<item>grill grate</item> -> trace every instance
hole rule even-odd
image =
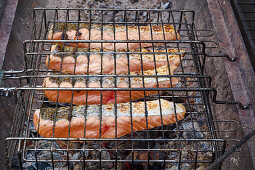
[[[245,43],[248,52],[254,69],[255,67],[255,31],[254,26],[255,28],[255,1],[253,0],[235,0],[232,2],[235,12],[235,13],[239,22],[239,24]]]
[[[24,70],[16,74],[6,72],[4,79],[6,82],[16,80],[20,83],[19,87],[8,87],[7,91],[15,90],[17,94],[17,103],[15,117],[10,136],[7,140],[8,167],[22,166],[26,168],[33,167],[38,169],[47,167],[54,168],[129,169],[138,167],[152,169],[152,168],[163,169],[174,167],[179,168],[201,168],[206,167],[222,154],[225,149],[226,141],[221,135],[235,130],[239,126],[237,122],[230,120],[214,120],[211,108],[211,103],[226,104],[241,104],[236,102],[216,101],[217,91],[210,87],[211,78],[204,74],[206,57],[211,56],[206,53],[206,48],[217,48],[217,43],[210,41],[210,36],[214,36],[212,31],[206,30],[197,30],[194,25],[195,12],[186,10],[177,11],[163,10],[149,10],[127,9],[123,10],[111,9],[52,9],[34,9],[33,40],[24,42]],[[71,137],[71,123],[69,123],[68,136],[60,138],[55,130],[58,113],[54,110],[53,117],[53,131],[50,137],[42,137],[36,132],[36,128],[33,124],[33,117],[35,110],[47,107],[54,109],[62,107],[68,107],[68,120],[75,116],[72,112],[75,108],[73,96],[85,90],[87,95],[83,98],[87,104],[89,91],[99,92],[98,118],[100,123],[99,137],[103,137],[103,131],[102,126],[105,116],[102,109],[104,92],[110,91],[114,93],[113,108],[115,135],[111,138],[86,138],[85,133],[78,138]],[[81,75],[64,74],[49,70],[45,63],[48,56],[53,54],[51,51],[52,45],[57,43],[65,46],[75,45],[71,51],[64,49],[53,53],[61,58],[61,71],[65,55],[72,55],[76,66],[78,55],[85,55],[89,59],[92,54],[99,54],[101,62],[99,75],[89,74],[89,62],[87,74]],[[128,107],[132,108],[135,102],[142,102],[145,111],[143,115],[146,125],[143,131],[134,131],[134,116],[130,108],[131,127],[130,134],[118,138],[117,133],[118,128],[117,109],[118,92],[127,92],[129,98]],[[163,26],[167,24],[173,24],[175,40],[143,40],[140,35],[140,27],[147,25],[150,29],[154,26]],[[131,74],[130,63],[132,55],[137,55],[142,62],[145,55],[151,55],[154,68],[155,75],[146,75],[143,69],[139,75]],[[156,55],[165,55],[168,61],[168,56],[175,56],[179,65],[174,74],[160,75],[156,65]],[[159,101],[160,127],[149,128],[148,119],[149,108],[147,101]],[[103,37],[104,27],[112,23],[114,34],[112,40],[91,40],[91,30],[95,24],[99,24],[101,37]],[[125,40],[116,40],[116,25],[123,25],[126,31],[131,27],[138,27],[139,40],[126,40],[129,38],[122,38]],[[41,85],[45,78],[58,79],[64,80],[70,84],[74,85],[73,81],[81,80],[86,82],[84,87],[46,87]],[[75,31],[86,25],[89,31],[89,40],[68,40],[66,34],[68,30],[73,24]],[[162,99],[173,102],[174,122],[169,125],[164,125],[163,118]],[[116,63],[118,55],[124,55],[128,60],[128,74],[117,75]],[[110,53],[114,61],[114,74],[103,74],[103,58]],[[71,104],[60,103],[60,94],[67,90],[72,93]],[[47,40],[50,31],[56,32],[61,29],[64,33],[61,40]],[[177,104],[182,104],[186,109],[186,115],[182,120],[177,121]],[[54,102],[47,99],[44,91],[57,91],[57,100]],[[89,81],[96,78],[101,86],[98,87],[88,87]],[[231,124],[234,128],[226,130],[219,129],[219,123]],[[111,52],[101,48],[107,43],[114,43],[114,48]],[[103,87],[103,79],[112,79],[113,87]],[[123,78],[128,82],[128,87],[119,87],[117,82]],[[142,82],[142,88],[133,87],[132,82],[135,78]],[[128,48],[131,43],[138,43],[140,50],[134,51]],[[159,82],[163,79],[170,82],[170,87],[161,87]],[[127,44],[127,50],[119,51],[115,48],[119,44]],[[147,52],[141,51],[144,42],[152,45]],[[145,82],[149,79],[156,83],[155,87],[146,87]],[[142,93],[143,97],[135,100],[131,97],[134,92]],[[89,48],[85,51],[80,51],[78,45],[87,43]],[[95,52],[90,46],[97,43],[102,47]],[[89,105],[85,105],[84,115],[88,116]],[[179,80],[175,87],[173,84],[174,79]],[[200,38],[206,38],[208,41],[200,41]],[[170,64],[167,64],[167,69],[171,70]],[[154,91],[153,95],[145,95]],[[173,48],[177,51],[167,51]],[[180,40],[176,39],[180,33]],[[84,124],[86,130],[86,118]],[[140,66],[143,68],[143,61]],[[37,127],[40,129],[40,122]]]

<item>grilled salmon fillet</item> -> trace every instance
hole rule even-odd
[[[157,75],[163,75],[166,77],[155,77],[156,73],[155,69],[153,70],[148,70],[143,72],[144,75],[154,75],[154,77],[144,77],[144,87],[143,85],[142,72],[131,72],[130,75],[134,75],[138,77],[130,77],[130,88],[154,88],[156,89],[158,84],[158,88],[168,88],[173,87],[179,82],[178,78],[174,77],[167,77],[167,75],[172,75],[177,66],[174,65],[170,66],[170,71],[167,65],[157,68]],[[71,87],[79,88],[80,87],[97,88],[101,87],[101,78],[102,80],[102,88],[115,88],[115,77],[102,77],[104,78],[96,77],[90,77],[86,79],[76,78],[70,79],[66,78],[58,78],[54,77],[46,77],[44,80],[43,87],[66,87],[70,88]],[[48,99],[55,102],[64,103],[72,103],[77,105],[90,104],[101,104],[101,91],[76,91],[60,90],[59,92],[54,90],[46,90],[44,93]],[[116,99],[117,103],[123,103],[127,102],[131,100],[138,99],[144,97],[144,91],[131,91],[131,99],[130,96],[130,91],[116,91]],[[115,103],[115,91],[102,91],[102,104],[106,104]],[[116,77],[116,88],[129,88],[129,77]],[[155,94],[159,91],[145,91],[145,95]],[[86,96],[87,98],[87,104],[86,101]]]
[[[164,50],[154,50],[155,54],[155,62],[154,61],[154,54],[142,54],[142,56],[139,54],[116,54],[116,65],[115,63],[114,54],[109,52],[102,55],[102,56],[98,53],[93,53],[88,56],[84,52],[79,54],[79,49],[75,56],[73,53],[75,48],[65,47],[64,50],[61,46],[53,45],[51,49],[52,54],[47,57],[46,62],[46,66],[50,69],[57,71],[62,71],[60,72],[74,74],[74,69],[76,74],[87,74],[88,71],[90,75],[91,74],[115,74],[115,64],[116,66],[116,74],[128,73],[128,64],[130,72],[145,70],[155,69],[155,64],[156,62],[156,68],[167,64],[167,60],[169,63],[169,65],[177,65],[180,63],[180,59],[184,55],[172,54],[157,54],[157,52],[167,52]],[[141,49],[141,52],[152,52],[152,50],[146,49]],[[178,52],[178,49],[168,49],[168,52]],[[62,51],[66,52],[68,54],[62,55],[58,53]],[[182,49],[180,52],[184,52]],[[129,63],[127,62],[129,57]],[[88,68],[88,63],[89,65],[89,71]]]
[[[144,26],[129,26],[125,26],[115,25],[115,32],[113,25],[103,25],[97,24],[92,24],[89,29],[89,24],[84,24],[84,23],[79,25],[79,30],[77,33],[77,24],[68,24],[65,32],[65,26],[62,25],[62,28],[59,28],[60,26],[56,24],[56,27],[52,26],[49,32],[48,37],[49,40],[59,40],[63,39],[68,40],[179,40],[181,36],[177,33],[172,25],[164,25],[162,28],[162,25]],[[127,49],[136,49],[142,47],[148,47],[153,46],[151,42],[145,43],[138,43],[127,43],[122,43],[118,42],[114,44],[115,43],[109,42],[104,42],[103,44],[99,43],[77,43],[77,47],[81,48],[102,49],[116,50]],[[76,43],[69,43],[68,46],[76,46]],[[160,45],[155,43],[153,45]],[[164,32],[163,30],[164,27]]]
[[[115,108],[114,104],[102,105],[102,112],[100,112],[100,105],[90,105],[86,107],[85,105],[71,107],[49,108],[44,108],[36,110],[33,117],[34,126],[41,136],[45,137],[68,138],[112,138],[124,136],[132,132],[131,127],[131,114],[132,116],[132,124],[133,132],[139,131],[147,129],[147,125],[148,123],[148,129],[174,123],[184,118],[186,112],[185,107],[181,104],[175,104],[166,100],[160,99],[161,100],[149,101],[146,102],[147,112],[147,122],[146,121],[145,102],[141,102],[131,103],[131,108],[129,103],[119,103]],[[117,127],[115,127],[115,114],[117,121]],[[102,115],[101,124],[101,128],[100,125],[100,115]],[[116,131],[117,129],[117,136],[115,135]],[[100,134],[100,127],[101,129],[101,137]],[[162,112],[159,111],[161,107]],[[161,113],[162,115],[162,121],[161,118]]]

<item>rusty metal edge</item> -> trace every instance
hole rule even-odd
[[[7,48],[7,47],[9,40],[13,23],[15,15],[18,2],[18,0],[7,0],[2,18],[2,20],[0,26],[0,41],[1,39],[0,46],[0,71],[2,68],[3,64]]]
[[[243,110],[237,107],[237,111],[244,133],[247,134],[253,129],[255,129],[254,113],[255,99],[255,76],[244,42],[239,28],[231,5],[228,0],[207,0],[209,10],[211,14],[213,23],[218,40],[220,46],[223,52],[233,57],[236,55],[237,59],[234,63],[227,60],[224,63],[231,87],[233,96],[235,100],[240,102],[244,104],[250,103],[249,109]],[[247,142],[249,148],[250,154],[252,161],[253,167],[255,167],[255,139],[253,138]]]

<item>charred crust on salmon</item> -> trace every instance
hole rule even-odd
[[[131,88],[155,88],[155,91],[145,91],[146,96],[157,93],[157,88],[170,88],[175,86],[179,82],[179,78],[175,77],[171,77],[168,75],[172,75],[177,66],[170,66],[170,71],[167,65],[157,68],[158,75],[166,75],[163,77],[156,77],[155,70],[149,70],[142,72],[137,73],[133,72],[129,73],[132,75],[150,75],[153,77],[142,77],[142,76],[127,78],[129,77],[117,77],[115,82],[115,77],[90,77],[87,79],[79,77],[75,77],[75,83],[73,84],[70,78],[56,77],[50,76],[44,79],[43,87],[49,88],[66,87],[73,88],[71,87],[82,88],[97,88],[101,87],[101,80],[102,82],[102,88],[114,88],[115,86],[118,88],[128,88],[130,83]],[[131,99],[128,91],[116,91],[116,100],[115,97],[115,91],[102,91],[102,100],[100,91],[87,91],[81,90],[78,94],[76,91],[66,90],[57,91],[53,90],[46,90],[44,94],[45,94],[48,99],[55,102],[57,101],[61,103],[72,103],[76,105],[87,104],[105,104],[117,102],[118,103],[125,102],[145,97],[143,91],[131,91]]]
[[[61,36],[61,40],[68,40],[68,35],[67,34],[63,32]]]
[[[81,36],[83,34],[81,32],[77,32],[76,35],[77,36]]]
[[[86,134],[86,138],[115,138],[115,130],[117,130],[117,136],[118,138],[132,132],[133,131],[138,131],[175,123],[183,119],[186,113],[185,107],[181,104],[175,104],[166,100],[160,99],[161,100],[146,101],[147,108],[145,111],[145,102],[142,101],[130,104],[130,102],[118,104],[116,108],[114,104],[106,105],[73,106],[70,110],[71,106],[56,108],[44,108],[36,110],[33,117],[33,123],[40,135],[44,137],[52,137],[53,131],[55,131],[54,137],[67,138],[65,137],[78,138],[83,138]],[[117,119],[117,129],[115,126],[115,119]],[[131,128],[131,123],[133,122],[133,128]],[[132,122],[131,119],[130,114],[132,114]],[[147,121],[145,120],[145,116],[147,116]],[[69,115],[73,115],[70,119]],[[101,136],[99,132],[101,128]],[[85,134],[84,133],[84,129],[86,129]]]
[[[57,75],[64,75],[66,74],[56,73],[49,73],[48,76],[49,74],[48,80],[58,84],[60,85],[62,82],[66,82],[71,84],[73,85],[78,82],[83,82],[85,87],[86,87],[86,83],[87,81],[92,82],[98,82],[98,84],[101,80],[101,78],[97,77],[71,77],[57,77]],[[155,70],[148,70],[144,71],[143,75],[156,75],[155,73],[157,73],[157,75],[166,75],[165,76],[169,75],[169,70],[167,65],[164,66],[160,67],[158,67],[155,72]],[[114,77],[103,77],[101,81],[105,83],[109,83],[113,84],[114,82]],[[117,77],[117,84],[119,81],[119,83],[123,81],[128,82],[128,78],[126,77]],[[133,77],[129,79],[131,79],[131,84],[133,80],[134,82],[135,83],[144,79],[141,77]],[[131,72],[130,75],[142,76],[142,72],[141,71],[137,71],[135,72]],[[145,76],[144,80],[149,82],[152,81],[156,81],[156,78],[154,77],[150,77],[146,78]],[[171,76],[176,68],[176,66],[170,66],[170,74]],[[158,78],[159,81],[167,79],[170,79],[166,77],[162,77],[164,78]],[[52,75],[56,75],[56,77],[50,76]]]
[[[55,31],[73,30],[77,30],[78,24],[72,23],[56,23],[55,26]],[[149,31],[151,27],[153,31],[158,32],[162,31],[162,26],[157,25],[153,25],[150,27],[149,25],[145,25],[143,26],[139,26],[139,28],[143,31]],[[89,29],[90,25],[89,23],[79,23],[79,29],[85,28]],[[174,29],[173,25],[168,25],[164,24],[164,28],[166,32],[173,30],[175,30]],[[100,24],[91,24],[91,28],[92,28],[96,29],[101,30],[102,25]],[[110,24],[106,25],[103,25],[103,29],[113,30],[114,25]],[[130,30],[137,30],[138,28],[138,26],[132,25],[127,27],[129,31]],[[116,23],[115,28],[117,29],[126,30],[126,26],[117,25]],[[54,27],[50,28],[53,29],[53,28]]]
[[[162,25],[144,26],[125,26],[115,25],[115,30],[112,25],[108,25],[92,24],[90,28],[88,25],[90,24],[81,23],[79,26],[80,30],[77,30],[77,24],[70,24],[72,23],[67,24],[57,23],[55,26],[55,31],[53,34],[53,24],[50,31],[49,30],[48,39],[58,40],[61,39],[66,38],[70,40],[77,40],[75,39],[84,40],[118,40],[116,41],[123,40],[179,40],[181,35],[176,31],[172,25],[168,25],[160,26]],[[126,43],[122,43],[114,42],[115,43],[104,42],[103,44],[95,42],[89,43],[71,43],[71,46],[77,46],[81,48],[99,48],[112,50],[131,49],[135,49],[140,47],[150,47],[153,45],[157,46],[163,43],[155,43],[149,42],[139,43],[135,42],[128,45]],[[63,32],[65,32],[68,36],[67,38]],[[80,35],[78,34],[83,33]],[[128,32],[128,34],[125,33]]]
[[[83,116],[84,118],[85,109],[87,113],[87,117],[92,116],[100,116],[100,105],[90,105],[86,106],[84,105],[80,105],[78,106],[68,106],[56,108],[49,108],[51,107],[41,108],[41,111],[40,109],[41,118],[53,121],[55,116],[56,120],[64,119],[68,119],[69,116],[76,117]],[[145,109],[145,103],[144,101],[136,102],[132,102],[132,108],[133,116],[143,116],[147,112],[148,116],[150,116],[157,115],[157,116],[170,114],[168,113],[169,112],[173,112],[171,114],[175,114],[174,109],[173,103],[163,99],[160,99],[160,101],[162,109],[162,113],[160,113],[160,109],[159,102],[158,100],[150,101],[146,101],[147,111]],[[121,103],[117,104],[117,116],[130,116],[130,103],[128,102],[126,103]],[[109,116],[115,116],[115,108],[114,104],[108,104],[106,105],[102,105],[102,111],[103,111],[102,115]],[[179,104],[175,104],[177,108],[176,107],[176,112],[178,113],[182,112],[186,112],[184,106]],[[168,108],[171,107],[171,109]]]
[[[156,67],[159,67],[165,65],[169,62],[169,65],[179,65],[181,60],[185,54],[184,50],[172,49],[167,49],[167,53],[165,49],[154,49],[154,51],[151,49],[146,49],[142,48],[141,52],[154,52],[154,54],[146,53],[148,54],[140,54],[135,52],[140,52],[139,48],[131,51],[135,53],[129,54],[125,54],[121,53],[114,54],[110,51],[106,50],[103,50],[104,54],[102,55],[97,52],[101,49],[91,49],[89,53],[87,53],[87,49],[83,48],[78,48],[76,53],[74,47],[69,47],[59,48],[59,45],[53,45],[51,49],[52,54],[46,58],[46,66],[51,69],[56,71],[60,71],[64,73],[69,73],[74,74],[74,68],[76,74],[87,74],[87,70],[91,74],[101,74],[101,70],[103,74],[112,74],[115,72],[114,68],[116,67],[116,74],[122,74],[128,72],[128,67],[131,72],[144,70],[144,71],[155,68],[154,60],[156,63]],[[143,60],[143,65],[141,64],[141,60]],[[116,65],[114,61],[116,57]],[[127,64],[129,59],[129,65]],[[101,68],[101,62],[103,63]],[[64,54],[60,52],[65,52]]]

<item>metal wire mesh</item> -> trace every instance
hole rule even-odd
[[[253,0],[233,0],[232,3],[236,13],[237,18],[240,23],[240,28],[242,32],[243,38],[244,38],[248,53],[249,53],[250,57],[253,67],[254,69],[255,63],[255,28],[254,30],[255,24],[255,1]]]
[[[219,123],[230,123],[237,127],[238,123],[234,121],[214,121],[211,109],[211,103],[216,101],[217,91],[210,87],[211,78],[203,74],[206,56],[206,47],[215,48],[215,43],[208,41],[199,41],[200,37],[206,38],[211,36],[213,32],[206,30],[196,30],[194,24],[194,12],[185,10],[179,11],[162,10],[114,9],[52,9],[34,9],[34,15],[33,40],[24,42],[24,55],[25,59],[24,70],[20,72],[18,76],[5,76],[6,79],[18,79],[21,87],[15,88],[8,88],[8,90],[17,90],[17,108],[10,136],[7,140],[8,167],[20,167],[27,168],[32,166],[38,169],[47,167],[52,168],[128,169],[145,168],[149,169],[186,168],[184,167],[196,169],[205,167],[225,151],[225,140],[219,135],[223,132],[235,131],[237,129],[221,130],[217,128]],[[85,132],[88,113],[88,97],[90,92],[98,94],[98,102],[99,138],[87,138]],[[81,99],[85,102],[83,113],[85,118],[84,125],[84,132],[78,139],[71,136],[71,119],[75,117],[73,110],[75,110],[74,97],[81,92],[86,92]],[[45,137],[39,135],[33,123],[34,112],[38,109],[42,112],[42,108],[50,108],[54,110],[51,121],[53,122],[52,135]],[[118,136],[118,99],[123,91],[128,97],[129,116],[131,129],[129,134],[122,136]],[[103,111],[104,103],[103,99],[105,92],[111,92],[112,98],[115,133],[114,137],[104,139],[102,124],[105,115]],[[153,36],[152,26],[163,26],[173,24],[175,40],[153,40],[153,38],[146,40],[140,38],[140,27],[148,26]],[[74,69],[73,74],[66,74],[50,70],[48,66],[44,64],[51,54],[61,58],[60,72],[65,61],[65,57],[72,56],[74,60]],[[68,118],[69,124],[67,136],[58,137],[55,127],[59,119],[59,113],[57,109],[61,107],[68,108]],[[160,126],[150,129],[147,101],[158,101],[159,105]],[[135,131],[133,127],[135,118],[132,108],[135,102],[142,102],[144,109],[143,117],[146,125],[143,130]],[[173,102],[173,108],[174,122],[169,125],[164,125],[162,99]],[[67,32],[71,29],[79,31],[85,24],[89,31],[87,40],[74,40],[68,39]],[[91,56],[95,54],[99,56],[100,64],[100,74],[89,74]],[[76,74],[77,58],[82,55],[88,59],[86,74]],[[112,74],[103,74],[103,62],[106,55],[112,55],[114,69]],[[157,56],[165,55],[168,74],[158,76]],[[130,63],[133,55],[139,56],[141,67],[141,74],[132,74]],[[153,65],[152,69],[154,74],[148,76],[143,66],[143,59],[144,55],[151,55]],[[117,74],[117,65],[118,55],[127,59],[127,73]],[[181,120],[177,120],[177,104],[182,104],[186,109],[185,117]],[[116,27],[121,25],[125,27],[126,37],[116,40]],[[108,24],[112,25],[113,35],[110,40],[103,40],[105,28]],[[129,39],[128,30],[132,27],[137,27],[139,34],[138,40]],[[170,73],[171,65],[168,60],[169,56],[174,56],[179,64],[174,73]],[[93,25],[98,26],[101,34],[100,39],[90,39]],[[47,40],[50,31],[57,32],[62,30],[61,40]],[[61,92],[69,91],[71,95],[71,101],[64,103],[60,102]],[[59,82],[57,87],[42,86],[46,77],[55,82]],[[57,97],[56,101],[49,100],[45,95],[45,91],[55,91]],[[135,78],[142,82],[141,87],[133,87],[132,82]],[[111,79],[113,86],[109,87],[103,87],[105,79]],[[99,86],[91,88],[88,83],[96,78]],[[121,51],[116,49],[117,44],[125,43],[127,48]],[[114,49],[109,51],[104,49],[106,43],[113,43]],[[155,86],[146,86],[145,83],[149,78],[155,82]],[[125,79],[127,86],[122,87],[117,84],[120,79]],[[50,48],[57,43],[61,48],[53,53]],[[95,50],[89,47],[95,43],[100,44],[102,48]],[[84,86],[80,87],[74,86],[78,80],[85,81]],[[144,43],[151,43],[150,47],[144,52],[142,47]],[[129,45],[138,43],[138,50],[129,49]],[[132,99],[132,93],[140,93],[143,95],[136,99]],[[89,44],[87,49],[80,50],[79,44]],[[160,85],[162,79],[170,84],[166,87]],[[71,84],[71,86],[62,86],[62,82]],[[213,99],[209,98],[209,93],[213,93]],[[36,128],[40,129],[40,122]],[[164,28],[162,33],[165,37]],[[177,38],[179,33],[181,39]],[[71,52],[69,47],[73,46]],[[174,80],[178,81],[174,84]]]

